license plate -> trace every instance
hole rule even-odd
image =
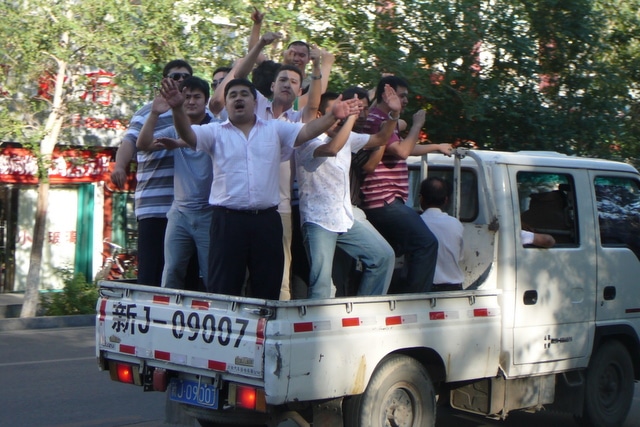
[[[204,384],[188,380],[173,378],[170,382],[170,399],[178,402],[190,404],[212,409],[218,409],[218,389],[210,384]]]

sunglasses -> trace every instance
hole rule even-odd
[[[169,73],[167,77],[172,79],[176,81],[178,81],[182,79],[186,79],[192,76],[188,73]]]

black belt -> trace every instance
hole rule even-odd
[[[227,213],[239,214],[250,215],[259,215],[265,213],[271,212],[277,210],[277,206],[270,207],[265,209],[234,209],[228,208],[221,206],[213,206],[214,210],[218,210],[223,211]]]

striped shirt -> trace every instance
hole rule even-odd
[[[400,198],[406,202],[408,195],[408,169],[406,161],[385,151],[384,155],[374,171],[365,175],[361,187],[363,198],[361,207],[364,209],[371,209],[383,207],[387,203],[393,202],[396,198]],[[369,112],[366,123],[363,130],[365,133],[372,134],[379,132],[383,122],[388,119],[387,114],[377,108],[373,108]],[[387,143],[387,147],[392,144],[401,140],[397,127]]]
[[[165,218],[173,202],[174,186],[173,178],[174,174],[174,154],[172,150],[162,150],[160,151],[137,151],[137,160],[138,164],[136,176],[137,181],[135,195],[135,213],[138,220],[149,218]],[[151,102],[135,113],[123,138],[123,143],[130,143],[135,144],[142,128],[151,111]],[[171,109],[159,116],[154,131],[154,135],[163,130],[173,126],[173,119]]]

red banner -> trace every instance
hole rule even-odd
[[[111,148],[91,149],[62,149],[56,148],[53,155],[49,175],[51,184],[66,184],[96,182],[110,180],[109,164],[115,150]],[[30,150],[19,147],[7,146],[0,148],[0,183],[10,183],[37,184],[37,158]]]

